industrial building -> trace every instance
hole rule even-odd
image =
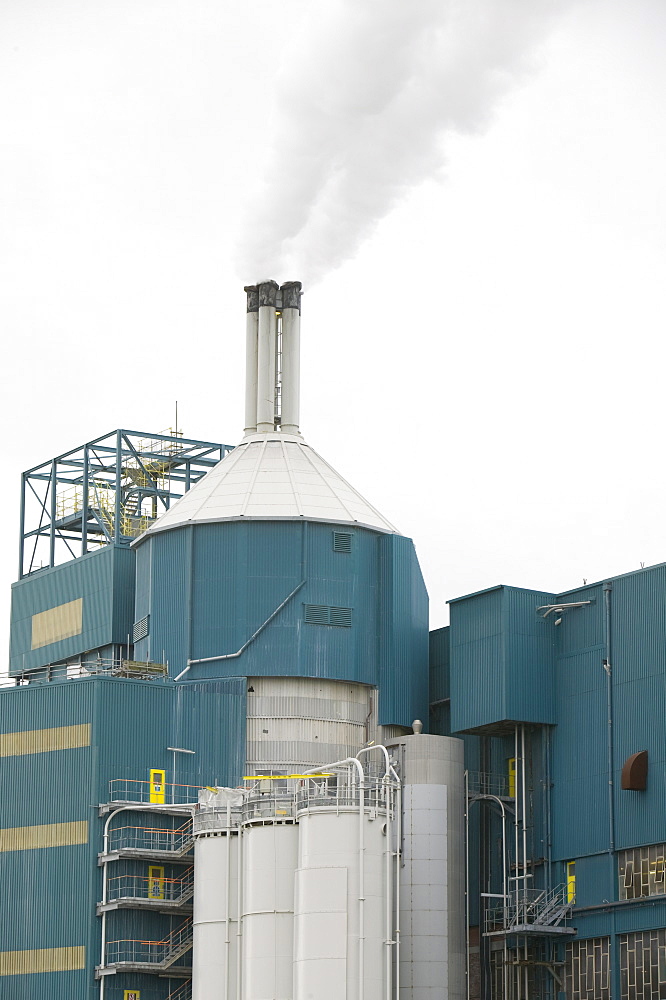
[[[265,281],[247,288],[245,435],[237,446],[186,439],[177,431],[149,435],[121,429],[58,456],[22,476],[20,577],[13,586],[9,685],[0,690],[0,866],[4,913],[0,926],[0,999],[5,1000],[497,1000],[642,1000],[666,997],[666,566],[652,567],[559,595],[501,586],[450,601],[450,626],[428,633],[428,599],[413,545],[304,441],[299,415],[300,283]]]

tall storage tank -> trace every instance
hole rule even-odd
[[[196,815],[194,821],[194,882],[192,1000],[209,1000],[213,997],[223,1000],[231,1000],[237,998],[240,941],[239,930],[240,895],[239,890],[239,828],[241,795],[232,790],[221,789],[216,793],[202,792],[203,811]]]
[[[454,738],[417,734],[386,742],[387,749],[394,755],[402,782],[403,820],[403,851],[400,878],[400,939],[399,1000],[464,1000],[466,994],[465,971],[465,911],[464,786],[463,741]]]
[[[244,822],[242,838],[243,905],[242,924],[242,1000],[293,1000],[294,905],[294,881],[298,852],[298,831],[293,819],[287,816],[270,818],[264,815]],[[273,813],[290,812],[288,804],[270,796],[266,799]],[[250,800],[245,807],[252,814],[259,812]]]
[[[295,895],[294,1000],[386,1000],[390,958],[387,925],[390,916],[391,890],[387,875],[387,834],[386,811],[370,804],[360,813],[357,787],[330,804],[314,795],[301,800],[299,812],[299,845]]]

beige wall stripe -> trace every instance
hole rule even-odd
[[[88,821],[83,821],[69,822],[21,827],[0,829],[0,852],[28,850],[85,844],[88,842]]]
[[[31,620],[32,628],[32,637],[31,646],[32,650],[80,634],[82,630],[82,614],[83,600],[80,598],[75,600],[33,615]]]
[[[4,976],[77,970],[85,968],[85,947],[80,946],[58,948],[0,952],[0,976]]]
[[[85,747],[89,746],[91,741],[91,728],[90,723],[58,727],[44,729],[0,734],[0,757],[14,756]]]

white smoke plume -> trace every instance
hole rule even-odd
[[[329,0],[312,5],[311,20],[296,43],[288,29],[282,37],[283,66],[278,80],[275,140],[267,153],[262,192],[252,199],[237,256],[242,276],[246,281],[275,273],[295,273],[311,284],[350,257],[407,190],[439,172],[446,158],[446,133],[474,133],[486,127],[501,97],[534,66],[535,50],[546,38],[555,17],[569,5],[567,0]]]

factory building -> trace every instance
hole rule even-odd
[[[245,435],[237,446],[123,430],[89,442],[23,474],[20,574],[12,592],[10,684],[0,691],[0,867],[4,912],[0,927],[0,998],[10,1000],[573,1000],[650,1000],[666,996],[666,567],[654,567],[563,594],[497,587],[450,601],[450,626],[428,634],[428,601],[413,544],[312,449],[300,432],[299,393],[301,285],[266,281],[247,288]]]

